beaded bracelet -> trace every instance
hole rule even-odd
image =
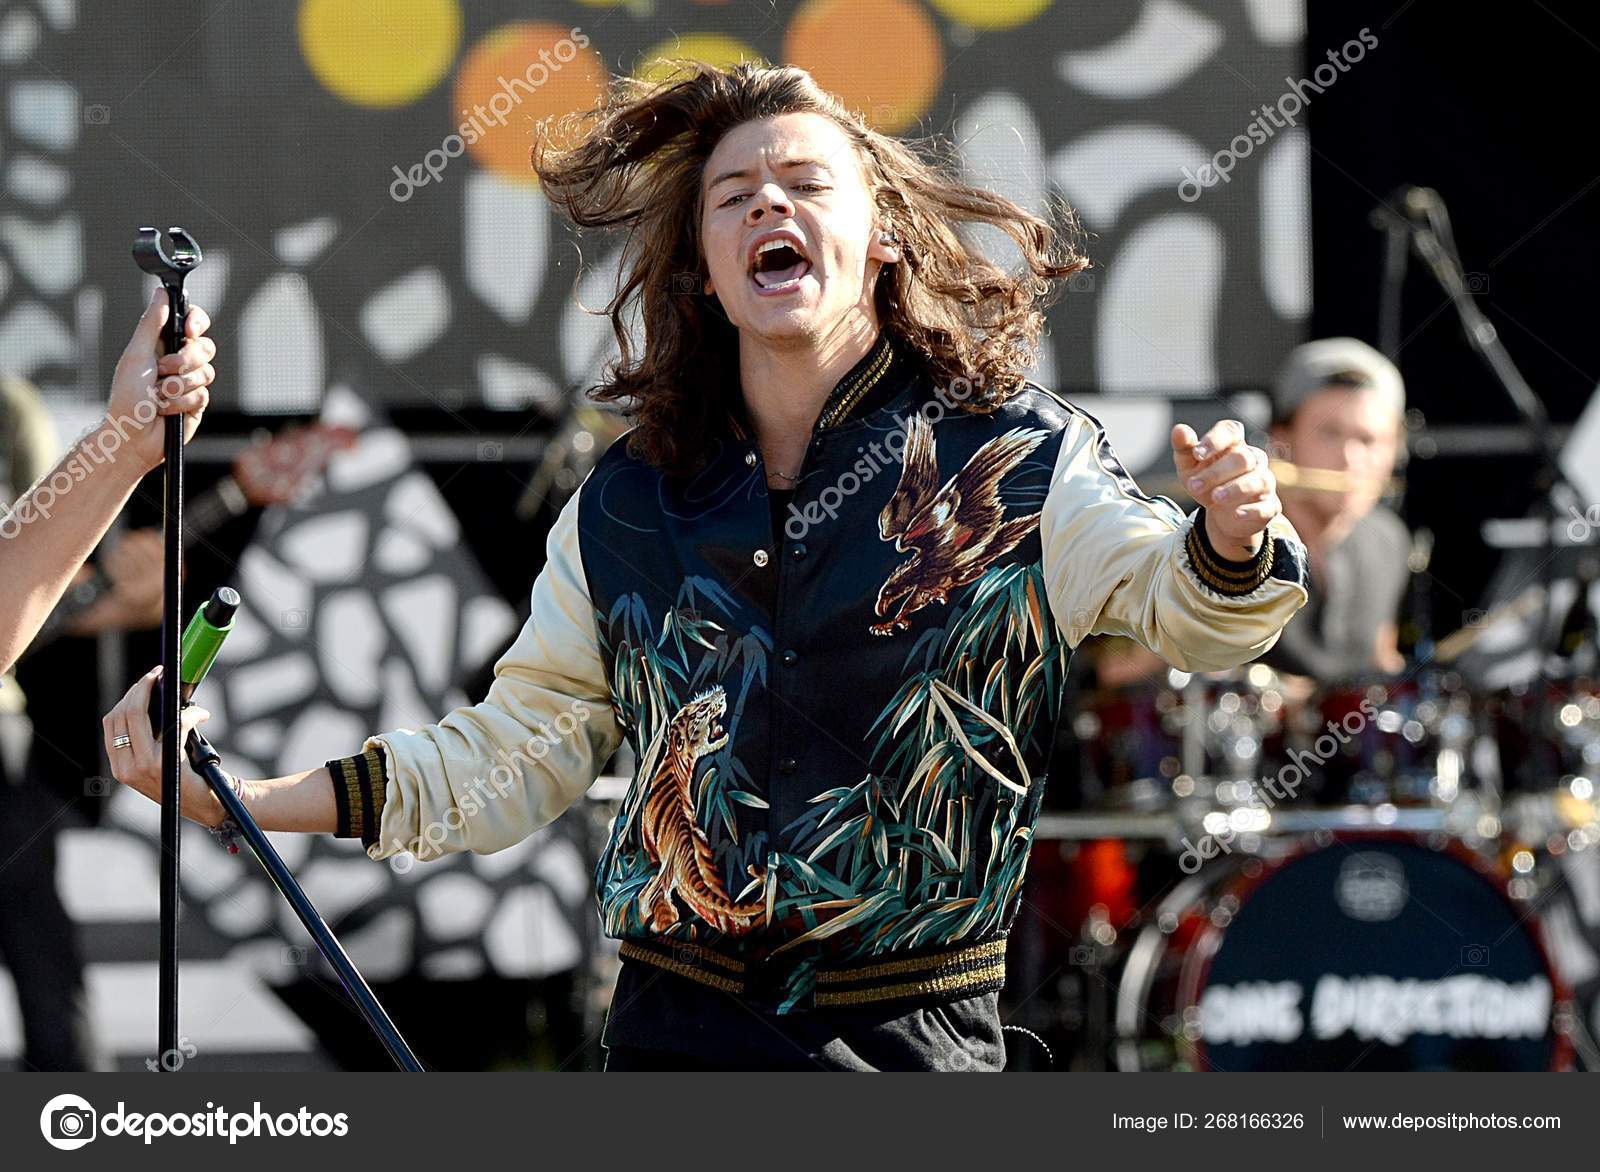
[[[240,827],[231,814],[225,814],[224,819],[212,831],[218,842],[231,854],[239,854]],[[225,774],[236,797],[243,803],[243,782],[235,775]]]

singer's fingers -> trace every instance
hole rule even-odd
[[[159,797],[159,756],[150,727],[148,712],[151,692],[162,671],[158,665],[137,679],[118,703],[103,719],[103,729],[108,756],[115,778],[149,796]],[[126,737],[126,745],[118,745],[118,739]],[[149,766],[153,757],[156,761],[155,768]]]
[[[1256,456],[1256,450],[1245,445],[1228,449],[1208,464],[1192,472],[1185,481],[1185,486],[1199,503],[1211,503],[1210,494],[1218,488],[1265,467],[1265,458]]]
[[[201,706],[191,704],[180,712],[180,724],[183,740],[187,743],[188,736],[198,725],[208,721],[211,717],[210,712]]]
[[[1204,468],[1219,456],[1243,444],[1245,437],[1243,425],[1238,420],[1224,419],[1215,425],[1203,436],[1192,443],[1185,442],[1194,432],[1185,425],[1176,425],[1172,434],[1175,465],[1180,479],[1185,480]]]

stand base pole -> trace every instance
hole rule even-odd
[[[424,1068],[333,933],[236,793],[220,766],[220,755],[198,731],[192,733],[187,746],[190,762],[213,791],[266,872],[310,934],[317,948],[333,969],[371,1031],[383,1045],[399,1070],[423,1073]]]

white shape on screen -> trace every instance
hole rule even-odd
[[[528,323],[547,265],[551,228],[549,203],[537,186],[510,181],[490,171],[475,168],[467,177],[463,213],[464,272],[469,289],[486,305],[511,326]]]
[[[390,523],[407,528],[430,540],[437,548],[452,549],[459,541],[460,533],[458,520],[440,495],[432,480],[423,473],[413,471],[395,485],[385,503],[385,513]]]
[[[301,223],[280,228],[274,235],[273,242],[275,251],[280,261],[291,266],[300,267],[311,263],[337,236],[337,221],[331,216],[321,216]]]
[[[24,9],[14,9],[0,19],[0,63],[17,64],[31,57],[39,42],[40,32],[37,19]]]
[[[1295,321],[1308,315],[1311,308],[1309,175],[1309,141],[1303,128],[1284,132],[1268,144],[1261,166],[1261,193],[1259,203],[1261,219],[1260,259],[1262,283],[1268,300],[1279,317]]]
[[[11,131],[20,139],[40,147],[58,152],[72,149],[78,142],[80,123],[84,115],[80,97],[76,89],[67,83],[47,80],[24,80],[11,83],[9,107]]]
[[[24,300],[0,321],[0,354],[4,354],[6,373],[30,379],[36,369],[44,365],[71,364],[77,360],[78,354],[75,340],[71,332],[54,313],[38,302]]]
[[[311,516],[294,524],[284,533],[278,549],[301,575],[318,582],[345,582],[354,580],[364,565],[369,522],[366,516],[352,509],[319,516]]]
[[[1216,317],[1223,271],[1224,243],[1220,230],[1204,216],[1176,212],[1140,226],[1128,236],[1104,275],[1096,346],[1101,385],[1107,393],[1160,394],[1209,392],[1218,384],[1214,351]]]
[[[235,719],[246,720],[277,708],[301,702],[315,690],[316,672],[311,656],[302,652],[292,652],[270,659],[234,665],[230,670],[229,695]]]
[[[33,204],[46,207],[60,204],[66,197],[71,187],[71,174],[64,168],[50,161],[34,156],[21,156],[12,161],[6,173],[6,190],[11,196]]]
[[[441,273],[434,266],[423,266],[394,280],[372,294],[358,313],[363,337],[386,363],[397,363],[409,360],[428,348],[443,336],[451,320],[450,290]]]
[[[503,898],[485,934],[485,946],[492,963],[500,975],[510,977],[536,977],[573,968],[582,958],[581,946],[549,889],[541,886],[517,888]]]
[[[0,217],[0,241],[8,250],[19,274],[43,295],[58,296],[68,293],[82,282],[84,245],[81,221],[75,213],[67,213],[48,223],[16,216]]]
[[[312,704],[294,717],[285,732],[277,759],[279,770],[283,772],[306,768],[308,763],[317,763],[359,752],[365,739],[373,730],[367,728],[357,715],[326,704]]]
[[[398,583],[383,591],[381,603],[392,627],[409,653],[423,689],[432,692],[444,688],[449,682],[455,631],[456,591],[454,583],[444,575],[434,575]]]
[[[1193,170],[1208,160],[1206,152],[1192,138],[1171,128],[1151,123],[1124,123],[1089,132],[1056,152],[1048,168],[1052,183],[1089,228],[1101,230],[1114,227],[1129,203],[1149,191],[1175,192],[1183,178],[1182,169],[1186,166]]]
[[[422,924],[428,934],[440,940],[458,940],[477,936],[494,901],[491,891],[481,882],[467,875],[451,872],[435,877],[418,887],[417,904]]]
[[[552,417],[559,416],[565,408],[567,396],[560,386],[542,371],[496,354],[486,352],[478,356],[477,369],[480,392],[485,406],[499,410],[523,410],[535,408]]]
[[[1208,62],[1224,40],[1219,24],[1175,0],[1153,0],[1145,5],[1137,20],[1121,37],[1092,49],[1066,51],[1057,60],[1057,73],[1064,81],[1090,94],[1111,99],[1142,99],[1176,86]]]
[[[240,409],[246,414],[311,413],[319,408],[326,379],[322,324],[305,282],[298,274],[282,272],[269,276],[249,298],[239,316],[237,359]]]
[[[1305,36],[1305,0],[1245,0],[1245,10],[1254,33],[1265,44],[1279,46],[1298,46]]]

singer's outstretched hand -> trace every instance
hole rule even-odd
[[[1262,544],[1267,526],[1282,510],[1266,451],[1247,444],[1243,425],[1236,420],[1222,420],[1200,438],[1189,425],[1177,424],[1170,435],[1177,475],[1199,504],[1205,507],[1206,536],[1221,556],[1238,562],[1253,559]]]
[[[119,782],[159,803],[161,796],[161,742],[150,728],[149,699],[162,674],[159,665],[140,677],[102,721],[105,743],[113,774]],[[260,781],[239,779],[240,799],[263,830],[333,833],[338,825],[332,780],[326,767]],[[183,759],[181,809],[185,817],[211,828],[222,822],[226,812],[205,781],[192,769],[185,754]],[[183,709],[180,719],[185,742],[192,729],[209,719],[210,713],[196,704]],[[123,735],[129,739],[124,747],[116,744]]]
[[[158,803],[162,788],[162,740],[152,732],[149,715],[150,696],[161,676],[162,668],[158,665],[136,680],[119,703],[103,719],[103,733],[110,766],[117,780]],[[203,779],[193,769],[184,754],[182,762],[182,784],[181,805],[183,816],[208,827],[218,826],[224,818],[224,810]],[[209,719],[211,713],[197,705],[189,705],[179,715],[184,741],[195,727]],[[128,744],[118,744],[126,736]]]

